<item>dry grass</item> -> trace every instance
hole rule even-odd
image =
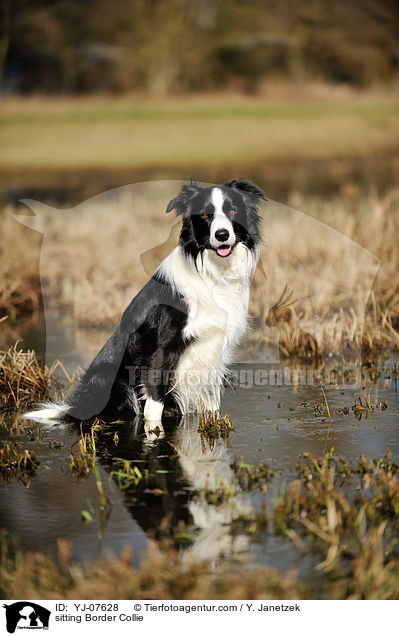
[[[3,599],[10,599],[22,596],[29,598],[74,599],[205,599],[261,598],[278,599],[299,598],[296,577],[292,572],[282,576],[276,570],[265,568],[246,574],[214,575],[209,564],[192,562],[188,565],[183,565],[178,553],[171,549],[159,551],[153,546],[139,569],[132,568],[130,550],[125,550],[118,559],[105,559],[92,566],[79,567],[71,563],[69,549],[65,542],[60,542],[58,563],[41,554],[31,554],[15,559],[3,553],[0,568],[0,592]]]
[[[361,456],[357,466],[351,467],[343,458],[336,458],[331,450],[321,459],[305,454],[304,460],[298,464],[298,479],[291,482],[274,506],[274,530],[285,535],[302,551],[309,549],[319,553],[323,559],[316,568],[320,571],[326,573],[328,578],[335,582],[335,590],[339,594],[338,598],[366,599],[385,598],[395,598],[399,591],[397,574],[399,565],[397,537],[399,505],[399,493],[398,466],[392,462],[390,452],[382,459],[375,461]],[[355,486],[355,495],[348,494],[349,485]]]
[[[307,213],[303,215],[283,206],[272,205],[265,213],[264,233],[266,245],[262,255],[264,273],[258,269],[252,288],[250,311],[255,319],[255,328],[249,338],[252,345],[260,350],[270,342],[276,344],[285,355],[300,354],[308,356],[317,354],[355,356],[363,350],[363,356],[378,349],[398,347],[399,291],[396,272],[399,266],[399,250],[397,246],[399,227],[399,190],[393,190],[382,200],[373,195],[353,201],[340,197],[326,201],[297,195],[292,197],[292,206]]]
[[[48,397],[49,386],[55,390],[65,386],[65,379],[72,381],[66,373],[60,361],[55,363],[49,368],[38,362],[35,352],[30,350],[24,351],[16,344],[7,350],[0,351],[0,397],[3,407],[13,406],[18,408],[34,401],[41,401]],[[64,376],[63,382],[57,374],[60,370]]]
[[[0,320],[6,316],[13,318],[17,315],[33,312],[40,308],[41,294],[38,262],[40,253],[41,239],[40,234],[34,234],[15,222],[6,213],[2,216],[0,212],[0,252],[2,256],[0,260]],[[4,327],[1,323],[0,328]]]
[[[71,562],[68,545],[64,542],[59,542],[59,556],[57,561],[38,553],[15,557],[2,554],[0,593],[3,599],[13,599],[23,597],[34,599],[127,599],[145,600],[178,599],[184,600],[207,599],[312,599],[316,598],[339,599],[366,599],[393,600],[399,597],[399,564],[397,560],[384,565],[381,543],[381,528],[368,533],[364,541],[362,555],[354,560],[351,577],[320,583],[320,578],[314,586],[299,584],[295,570],[283,573],[271,568],[262,567],[250,572],[231,573],[227,572],[217,573],[206,563],[193,561],[183,566],[178,554],[172,550],[161,552],[154,548],[144,561],[139,569],[132,567],[130,550],[125,550],[118,559],[101,559],[94,565],[81,567]]]
[[[250,311],[254,319],[246,346],[262,355],[267,347],[277,347],[284,355],[301,354],[305,357],[330,354],[358,357],[363,348],[363,356],[376,350],[399,347],[399,288],[397,274],[399,263],[398,235],[399,227],[399,190],[394,190],[381,200],[373,194],[352,200],[349,196],[326,200],[292,195],[292,206],[306,213],[270,202],[263,211],[263,234],[265,242],[259,267],[252,283]],[[29,227],[45,233],[41,259],[41,283],[45,305],[54,309],[68,321],[82,327],[102,327],[109,331],[118,320],[126,306],[178,240],[179,224],[173,216],[163,214],[167,202],[179,189],[181,183],[164,181],[124,187],[94,198],[71,210],[59,211],[36,204],[31,204],[37,216],[26,216],[23,220]],[[0,234],[4,256],[1,262],[0,297],[3,317],[26,313],[37,306],[41,290],[36,272],[41,237],[22,227],[6,214],[0,218]],[[89,334],[84,331],[82,337],[86,342]]]
[[[91,327],[110,327],[119,319],[126,305],[148,279],[158,262],[157,246],[166,240],[176,220],[164,213],[167,203],[180,187],[180,182],[151,182],[147,184],[120,188],[91,199],[70,210],[58,210],[37,204],[31,204],[37,216],[23,216],[20,221],[35,230],[45,233],[41,255],[41,280],[44,302],[67,312],[70,319],[80,325]],[[15,211],[9,208],[0,221],[4,246],[4,260],[8,261],[7,240],[12,241],[12,248],[16,256],[11,259],[11,266],[3,272],[2,283],[7,290],[13,280],[29,276],[39,254],[40,244],[37,240],[30,246],[30,239],[39,237],[21,226],[10,215]],[[3,312],[12,313],[15,304],[9,294],[3,302]],[[177,240],[178,231],[176,227],[166,249],[170,250],[172,244]],[[36,293],[40,293],[40,281],[37,276],[32,286]],[[25,207],[18,213],[28,214],[29,210]],[[18,239],[12,240],[15,232]]]

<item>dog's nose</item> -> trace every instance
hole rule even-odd
[[[218,241],[223,242],[229,239],[229,231],[226,229],[220,229],[215,232],[215,237]]]

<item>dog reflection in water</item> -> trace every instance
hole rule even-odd
[[[240,490],[232,465],[233,461],[232,451],[223,439],[216,439],[214,445],[210,445],[198,432],[199,417],[191,416],[181,423],[169,439],[165,439],[165,433],[158,428],[149,430],[146,436],[147,453],[154,451],[158,454],[159,445],[166,442],[172,452],[178,455],[178,467],[188,487],[189,494],[184,505],[188,512],[187,523],[196,527],[193,542],[182,554],[182,559],[188,559],[192,556],[200,560],[209,560],[215,562],[223,556],[231,556],[243,558],[248,554],[249,539],[246,534],[237,532],[233,537],[230,531],[230,524],[239,518],[249,516],[253,510],[248,494]],[[174,521],[178,520],[180,514],[174,514]],[[235,496],[229,496],[230,492],[235,492]],[[218,493],[223,493],[219,498]],[[209,497],[203,494],[208,493]]]

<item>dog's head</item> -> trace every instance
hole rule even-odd
[[[180,243],[186,255],[192,256],[195,262],[198,255],[208,249],[221,259],[228,259],[238,244],[242,244],[249,250],[255,252],[258,248],[260,241],[258,206],[262,200],[267,200],[263,191],[252,183],[241,179],[235,179],[224,184],[205,188],[193,181],[188,185],[184,185],[178,195],[168,203],[166,212],[173,210],[182,217],[183,224],[180,239]]]

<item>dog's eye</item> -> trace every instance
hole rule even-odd
[[[206,219],[210,216],[207,214],[202,214],[202,218],[205,219]]]
[[[232,209],[233,210],[230,210],[229,214],[231,215],[235,215],[236,214],[236,210]]]

